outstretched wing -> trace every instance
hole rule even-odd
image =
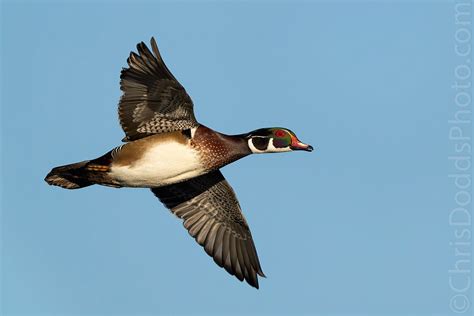
[[[193,112],[193,104],[191,99],[184,89],[167,68],[160,55],[154,38],[151,38],[151,45],[153,54],[143,42],[137,44],[138,54],[132,52],[127,60],[129,67],[122,70],[120,86],[123,93],[119,103],[119,117],[120,123],[126,135],[123,141],[130,141],[145,137],[153,134],[188,129],[198,125]]]
[[[252,286],[258,288],[257,274],[264,277],[258,258],[255,246],[249,228],[241,210],[234,192],[219,170],[188,180],[184,182],[152,189],[153,193],[176,215],[184,220],[184,226],[195,239],[215,261],[218,265],[226,269],[228,273],[235,276],[241,281],[245,280]]]

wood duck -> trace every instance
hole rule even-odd
[[[120,87],[123,92],[119,102],[118,110],[120,123],[125,133],[124,144],[115,148],[99,158],[53,168],[44,180],[49,184],[68,189],[77,189],[96,184],[114,187],[130,187],[149,188],[162,203],[178,217],[184,220],[184,226],[215,262],[241,281],[246,280],[251,286],[258,288],[258,276],[264,277],[249,227],[243,215],[235,193],[219,169],[232,162],[251,154],[287,152],[297,150],[312,151],[313,147],[299,141],[295,134],[287,128],[263,128],[244,134],[230,136],[215,131],[199,123],[193,114],[193,102],[183,87],[172,74],[163,61],[153,37],[150,42],[153,54],[143,42],[137,45],[138,54],[132,51],[127,61],[128,67],[121,71]]]

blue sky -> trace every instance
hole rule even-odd
[[[281,1],[277,2],[201,1],[192,2],[126,1],[114,2],[3,1],[1,16],[2,99],[1,112],[2,211],[1,215],[2,275],[1,312],[6,315],[293,315],[412,314],[416,315],[451,314],[448,270],[455,260],[448,217],[453,195],[448,173],[448,121],[453,101],[454,38],[453,1]],[[262,278],[258,291],[228,275],[190,238],[180,222],[146,189],[114,189],[96,186],[73,192],[45,185],[43,177],[54,166],[94,158],[119,145],[123,135],[117,119],[117,102],[120,96],[119,73],[135,44],[155,36],[167,65],[192,96],[198,121],[219,131],[234,134],[269,126],[286,126],[317,149],[313,152],[251,156],[224,168],[223,173],[234,188],[250,225],[267,280]]]

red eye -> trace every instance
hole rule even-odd
[[[281,130],[277,130],[276,132],[275,130],[275,136],[280,138],[281,137],[287,136],[286,135],[285,131]]]

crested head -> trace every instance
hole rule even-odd
[[[276,127],[270,128],[262,128],[251,132],[245,135],[249,147],[252,153],[268,153],[285,152],[299,150],[312,151],[313,147],[310,145],[302,143],[292,131],[286,128]]]

